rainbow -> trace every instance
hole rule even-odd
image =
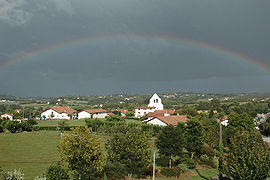
[[[35,57],[45,53],[70,47],[86,43],[100,43],[112,40],[130,39],[139,40],[152,40],[164,42],[171,43],[181,44],[208,51],[214,53],[227,56],[229,58],[244,62],[265,72],[270,73],[270,67],[267,65],[262,63],[242,54],[234,52],[218,46],[209,44],[204,42],[193,40],[183,38],[166,36],[162,35],[149,35],[127,34],[114,34],[112,35],[91,36],[67,41],[66,41],[38,49],[32,51],[16,57],[12,59],[7,60],[0,63],[0,69],[22,61],[25,61],[30,59],[34,59]]]

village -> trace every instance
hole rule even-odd
[[[1,113],[0,124],[0,141],[3,148],[0,152],[0,166],[5,171],[12,170],[13,164],[17,163],[14,173],[25,173],[25,179],[37,179],[48,178],[52,174],[58,174],[55,169],[60,168],[68,176],[62,176],[68,179],[79,179],[75,172],[88,173],[79,175],[88,179],[91,171],[96,168],[89,164],[87,169],[67,169],[64,164],[70,164],[69,159],[62,159],[68,148],[80,149],[87,140],[86,148],[95,147],[103,147],[98,152],[84,156],[73,154],[77,151],[70,151],[69,157],[82,158],[76,163],[83,167],[84,161],[91,157],[97,159],[96,163],[105,161],[100,164],[101,171],[96,171],[92,177],[99,178],[105,176],[113,179],[146,178],[153,176],[153,153],[155,153],[156,169],[155,176],[168,179],[175,177],[182,179],[209,177],[216,177],[222,173],[229,173],[225,170],[219,171],[220,153],[228,154],[230,146],[231,136],[236,136],[241,141],[248,141],[237,136],[237,131],[250,132],[243,137],[249,138],[249,133],[269,143],[269,112],[270,104],[268,95],[224,95],[171,93],[167,94],[155,94],[139,96],[130,95],[97,96],[96,100],[92,97],[70,97],[31,100],[31,110],[23,99],[22,108],[14,103],[20,100],[13,97],[0,106]],[[254,153],[254,160],[264,154],[257,154],[257,150],[249,149],[250,153]],[[116,163],[122,163],[124,169],[120,172],[114,169],[120,165]],[[136,168],[128,169],[129,163],[136,164]],[[253,142],[246,142],[247,148],[253,147]],[[124,156],[116,161],[115,157],[121,154]],[[186,103],[179,106],[179,98]],[[10,152],[13,156],[5,156],[5,152]],[[74,137],[85,137],[86,139],[74,139]],[[266,163],[267,157],[259,163]],[[226,148],[220,150],[222,143]],[[73,144],[69,147],[64,147],[69,143]],[[72,105],[78,102],[83,105]],[[89,98],[93,100],[92,104],[88,100]],[[106,157],[101,154],[109,153]],[[10,140],[15,143],[10,145]],[[124,155],[129,153],[129,158]],[[101,155],[95,157],[96,153]],[[19,154],[16,149],[20,149]],[[140,160],[135,157],[140,156]],[[130,172],[135,175],[130,176]],[[41,107],[40,102],[44,104]],[[106,144],[104,148],[102,143]],[[99,138],[95,140],[91,138]]]

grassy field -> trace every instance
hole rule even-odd
[[[61,120],[39,120],[37,121],[39,126],[42,127],[46,126],[46,127],[50,126],[54,127],[58,126],[59,121],[63,121]],[[68,120],[66,121],[68,126],[84,126],[85,124],[85,120],[79,119],[81,120]]]
[[[16,169],[20,169],[25,175],[26,180],[34,179],[35,176],[41,176],[45,170],[52,162],[60,160],[60,158],[58,153],[57,148],[59,138],[59,132],[55,131],[41,131],[37,132],[28,132],[12,134],[8,133],[9,134],[0,134],[0,146],[1,144],[0,153],[0,165],[3,171],[6,171]]]
[[[0,165],[3,171],[10,171],[16,169],[20,169],[25,175],[25,180],[33,180],[37,176],[42,176],[48,166],[53,162],[60,160],[60,157],[58,153],[57,148],[58,142],[60,138],[60,132],[56,131],[40,131],[36,132],[26,132],[13,134],[7,133],[0,134],[0,146],[1,144],[0,153]],[[204,167],[199,170],[200,174],[204,177],[212,177],[217,175],[217,169],[211,169]],[[180,179],[202,179],[195,170],[188,170],[187,173]],[[102,141],[106,143],[110,137],[105,134],[98,134],[102,139]],[[177,178],[167,178],[157,177],[158,180],[163,180],[167,179],[172,180]],[[153,138],[149,140],[152,146],[154,140]],[[158,158],[158,153],[156,157]]]

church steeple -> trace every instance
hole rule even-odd
[[[148,107],[155,107],[156,110],[163,110],[163,106],[161,98],[155,93],[150,100],[149,103]]]

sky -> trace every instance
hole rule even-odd
[[[75,0],[0,0],[0,94],[7,94],[19,96],[54,96],[128,93],[181,92],[224,93],[270,92],[270,25],[269,21],[270,13],[270,0],[264,0],[168,0]]]

